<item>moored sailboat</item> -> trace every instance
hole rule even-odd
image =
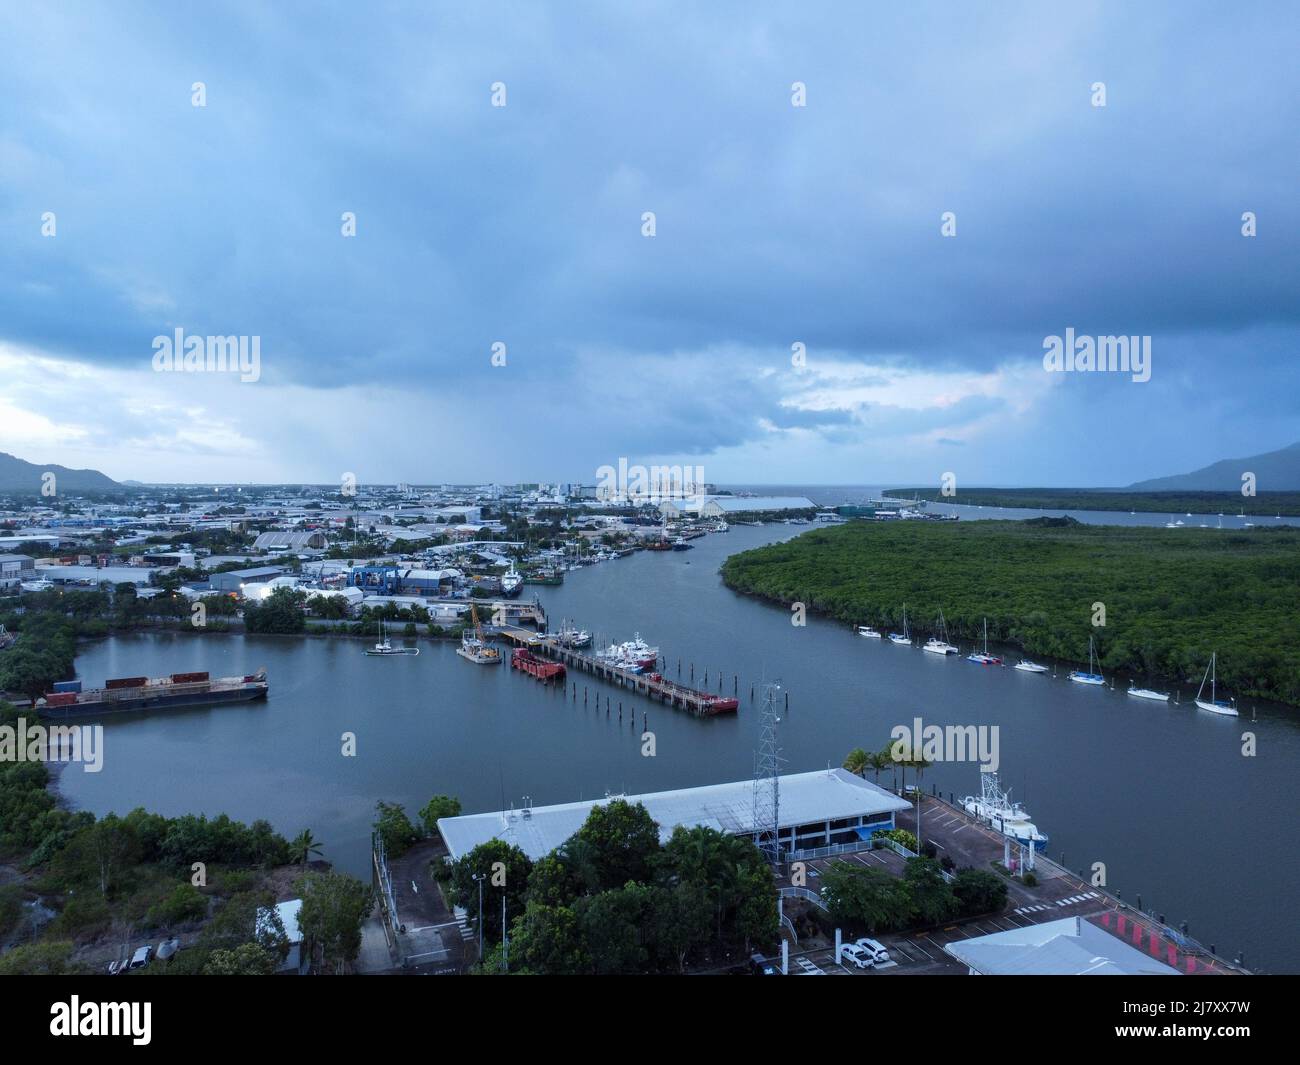
[[[1217,651],[1213,655],[1194,702],[1198,708],[1214,713],[1227,716],[1239,716],[1234,699],[1226,701],[1217,700]],[[1210,681],[1211,691],[1211,698],[1207,701],[1202,698],[1206,680]]]
[[[1089,671],[1085,672],[1077,670],[1071,671],[1068,677],[1073,682],[1082,684],[1099,686],[1104,684],[1104,676],[1096,671],[1095,651],[1093,637],[1089,637]]]

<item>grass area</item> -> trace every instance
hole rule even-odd
[[[1207,516],[1217,523],[1218,515],[1237,515],[1243,511],[1248,515],[1271,520],[1276,516],[1300,516],[1300,492],[1262,492],[1248,499],[1237,492],[1130,492],[1080,488],[963,488],[954,496],[944,496],[938,488],[891,489],[884,493],[887,497],[903,499],[919,498],[935,502],[969,505],[1050,510],[1083,510],[1130,511],[1174,515],[1185,520],[1189,513],[1201,521]]]
[[[1128,671],[1138,679],[1199,683],[1212,651],[1218,651],[1221,690],[1300,704],[1300,529],[1246,532],[1081,525],[1066,518],[1027,521],[853,523],[811,531],[792,540],[733,555],[722,566],[723,580],[734,590],[787,603],[802,602],[811,610],[849,623],[899,627],[904,602],[915,633],[933,631],[942,608],[951,637],[973,642],[987,616],[990,638],[1020,645],[1027,653],[1086,663],[1089,635],[1095,638],[1104,669]],[[1105,604],[1105,626],[1092,625],[1096,602]]]

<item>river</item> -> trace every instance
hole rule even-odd
[[[1245,702],[1238,721],[1179,706],[1140,702],[1118,691],[1085,687],[859,638],[845,627],[813,617],[796,628],[787,609],[736,595],[722,585],[717,569],[728,554],[806,530],[771,524],[710,535],[685,552],[643,553],[568,574],[563,586],[537,588],[555,628],[565,616],[606,638],[640,635],[662,648],[674,676],[678,660],[730,694],[736,675],[743,704],[738,715],[702,721],[576,674],[577,699],[508,668],[475,666],[455,655],[453,645],[422,640],[420,657],[366,658],[360,641],[334,638],[153,634],[114,637],[83,646],[76,665],[87,684],[107,677],[203,670],[225,676],[267,666],[272,690],[267,702],[139,716],[105,722],[105,768],[96,775],[71,766],[60,779],[68,801],[99,814],[141,806],[168,815],[225,812],[243,821],[264,817],[288,837],[309,826],[336,865],[366,877],[369,826],[376,799],[401,802],[413,816],[433,793],[456,794],[467,812],[518,805],[526,794],[537,804],[746,779],[753,773],[757,715],[749,687],[776,680],[790,699],[779,730],[788,772],[838,765],[851,747],[882,748],[895,724],[912,723],[998,725],[1002,778],[1051,840],[1047,851],[1077,871],[1104,862],[1108,887],[1163,914],[1227,956],[1244,949],[1248,967],[1296,971],[1300,926],[1289,913],[1300,857],[1300,821],[1289,802],[1300,750],[1297,716],[1286,708]],[[924,784],[959,797],[979,789],[976,765],[939,763],[925,773]],[[655,735],[656,756],[642,756],[641,714]],[[1256,756],[1242,756],[1244,731],[1256,735]],[[347,731],[357,738],[354,758],[340,753]]]

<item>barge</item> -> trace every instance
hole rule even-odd
[[[57,719],[144,710],[169,709],[186,706],[243,702],[267,698],[268,688],[266,669],[262,668],[253,674],[213,679],[205,672],[179,673],[160,678],[137,677],[108,679],[103,688],[80,690],[80,682],[61,682],[57,687],[65,689],[52,692],[36,700],[35,707],[40,717]]]
[[[566,668],[564,664],[545,660],[524,648],[517,648],[512,651],[511,658],[511,666],[544,682],[548,682],[556,678],[563,680],[566,674]]]

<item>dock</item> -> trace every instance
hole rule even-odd
[[[544,637],[535,632],[510,625],[497,625],[489,630],[537,656],[544,656],[568,669],[586,673],[608,683],[631,690],[646,697],[702,717],[737,712],[739,699],[696,689],[671,681],[659,674],[638,674],[613,665],[591,654],[565,647],[552,637]]]

